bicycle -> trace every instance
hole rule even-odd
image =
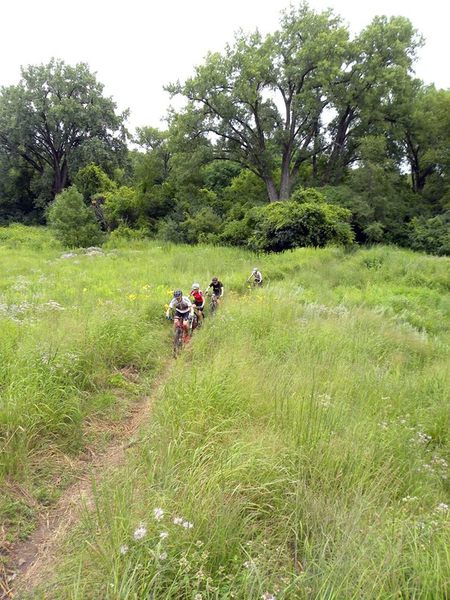
[[[192,330],[199,329],[201,328],[203,319],[203,315],[200,309],[199,309],[194,306],[194,313],[192,323]]]
[[[174,322],[173,351],[174,358],[177,358],[180,354],[183,348],[185,343],[189,340],[190,336],[187,332],[184,322],[184,319],[180,317],[175,317],[172,319]],[[188,331],[191,332],[192,330],[192,322],[190,321]]]
[[[214,314],[218,308],[219,300],[218,296],[213,292],[210,296],[210,299],[209,306],[211,314]],[[204,295],[209,295],[208,292]]]

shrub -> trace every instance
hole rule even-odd
[[[103,207],[105,218],[110,228],[115,228],[122,224],[129,226],[136,225],[141,213],[139,203],[139,197],[137,192],[132,188],[125,186],[121,186],[120,188],[104,194],[105,200]]]
[[[325,197],[323,193],[314,188],[299,188],[293,192],[290,199],[299,203],[325,203]]]
[[[184,223],[186,232],[186,241],[189,243],[195,243],[199,241],[206,241],[204,236],[208,234],[216,234],[219,232],[222,220],[220,218],[210,207],[204,207],[193,216],[187,217]]]
[[[91,201],[92,197],[97,194],[111,191],[116,187],[115,184],[100,167],[92,163],[81,169],[76,175],[74,179],[74,183],[78,191],[83,195],[84,199],[87,204]]]
[[[54,232],[56,238],[64,245],[68,247],[86,247],[100,244],[103,240],[103,236],[92,209],[85,205],[82,194],[78,191],[76,187],[72,186],[57,195],[47,212],[47,217],[48,223]]]
[[[435,217],[428,219],[421,217],[413,218],[410,224],[410,232],[409,237],[410,245],[413,249],[439,255],[450,255],[450,210]]]
[[[281,251],[294,248],[307,246],[322,247],[330,243],[335,243],[347,245],[353,242],[353,233],[348,222],[351,212],[346,209],[324,203],[307,203],[299,204],[294,201],[285,201],[281,202],[275,202],[261,209],[255,209],[257,218],[256,229],[250,241],[251,245],[255,250],[272,251]]]
[[[226,222],[220,235],[220,241],[225,244],[234,245],[247,245],[251,237],[254,232],[257,220],[257,209],[249,209],[246,214],[242,215],[240,219],[234,219]]]

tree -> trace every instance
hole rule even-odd
[[[186,112],[195,123],[194,115],[198,115],[197,133],[213,134],[217,137],[216,152],[217,158],[232,160],[255,173],[264,181],[270,201],[287,199],[296,180],[302,163],[323,149],[319,138],[320,117],[327,103],[326,92],[338,73],[347,44],[348,33],[331,11],[316,13],[303,4],[298,10],[292,9],[283,13],[280,30],[264,39],[258,32],[250,35],[238,34],[233,46],[228,46],[224,54],[209,54],[204,65],[197,68],[195,76],[180,84],[169,86],[169,91],[185,95],[190,100]]]
[[[328,134],[332,142],[326,152],[328,158],[325,168],[325,181],[336,183],[341,181],[345,173],[345,168],[357,158],[357,151],[364,136],[382,134],[386,129],[386,121],[395,106],[403,103],[404,90],[410,81],[410,72],[417,48],[422,42],[409,20],[403,17],[393,17],[389,19],[383,16],[375,18],[348,46],[348,53],[343,62],[340,73],[331,86],[331,104],[336,113],[328,128]]]
[[[434,174],[446,178],[448,183],[450,168],[449,148],[450,144],[450,90],[438,90],[433,86],[423,86],[418,80],[410,84],[404,95],[404,102],[402,107],[392,119],[394,130],[393,134],[410,166],[412,189],[416,192],[422,192],[429,178]]]
[[[22,69],[22,78],[18,85],[2,88],[0,95],[0,147],[11,156],[23,158],[41,177],[48,169],[52,177],[51,193],[53,197],[69,184],[71,162],[75,154],[91,144],[109,153],[122,152],[125,148],[125,137],[124,120],[128,114],[115,114],[116,106],[112,99],[103,96],[103,86],[89,70],[88,65],[79,62],[75,67],[67,65],[62,61],[53,59],[46,65],[30,66]]]
[[[82,194],[77,190],[74,185],[57,195],[49,207],[47,213],[47,219],[57,238],[61,241],[63,245],[70,247],[85,247],[101,243],[103,237],[98,223],[92,210],[85,205]]]
[[[305,164],[312,163],[313,178],[317,179],[319,167],[318,157],[327,157],[328,181],[341,178],[346,166],[355,159],[359,136],[376,133],[373,128],[383,123],[383,108],[394,101],[403,79],[408,77],[416,46],[420,41],[408,20],[401,17],[389,19],[379,17],[354,40],[349,40],[348,31],[330,10],[318,14],[303,3],[298,9],[291,8],[283,13],[279,30],[263,38],[258,32],[250,35],[238,34],[233,45],[227,47],[224,53],[209,54],[206,60],[185,83],[169,86],[170,92],[183,94],[189,101],[184,113],[192,128],[192,138],[201,135],[214,137],[216,158],[233,160],[256,174],[264,181],[270,201],[289,198]],[[335,115],[327,127],[331,115]]]

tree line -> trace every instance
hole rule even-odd
[[[182,111],[168,110],[166,130],[143,126],[132,137],[126,129],[127,112],[118,113],[114,99],[105,97],[102,86],[86,64],[68,65],[54,58],[47,64],[23,68],[20,84],[0,89],[0,221],[60,224],[66,243],[79,244],[73,219],[77,215],[99,241],[104,235],[147,236],[188,243],[205,242],[246,245],[257,250],[281,250],[298,246],[337,243],[393,243],[439,254],[450,254],[450,158],[450,90],[435,89],[414,77],[413,66],[422,38],[406,17],[377,17],[353,38],[340,18],[331,11],[316,12],[306,4],[283,11],[277,31],[266,35],[239,32],[223,52],[210,53],[187,81],[166,86],[171,95],[182,95],[186,101]]]

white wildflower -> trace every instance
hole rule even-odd
[[[183,521],[182,526],[186,529],[191,529],[193,528],[193,524],[191,522],[187,521]]]
[[[412,502],[417,500],[418,498],[416,496],[412,497],[408,495],[409,496],[405,496],[407,497],[402,498],[402,502]]]
[[[133,536],[135,540],[139,540],[145,537],[147,530],[146,528],[142,523],[134,532]]]
[[[162,552],[158,555],[158,559],[162,561],[167,559],[167,555],[168,556],[167,552]]]
[[[439,512],[444,512],[448,511],[449,507],[448,504],[441,502],[436,508],[435,510]]]
[[[268,592],[265,592],[261,597],[262,600],[276,600],[276,596]]]
[[[247,560],[249,561],[245,561],[243,564],[244,567],[249,570],[252,570],[256,568],[256,562],[253,560]]]
[[[174,517],[173,522],[176,525],[182,525],[184,520],[183,519],[182,517]]]
[[[163,519],[164,515],[164,510],[161,508],[155,508],[153,512],[154,512],[154,517],[156,521],[160,521]]]
[[[167,538],[169,534],[167,534],[169,533],[164,531],[159,534],[160,539],[162,539],[162,540]]]
[[[121,545],[120,548],[120,554],[124,555],[128,552],[129,548],[127,545]]]
[[[202,594],[199,593],[195,595],[194,600],[202,600],[203,597]]]
[[[432,440],[432,436],[420,431],[417,431],[416,434],[416,438],[413,440],[417,442],[417,443],[426,444]]]

